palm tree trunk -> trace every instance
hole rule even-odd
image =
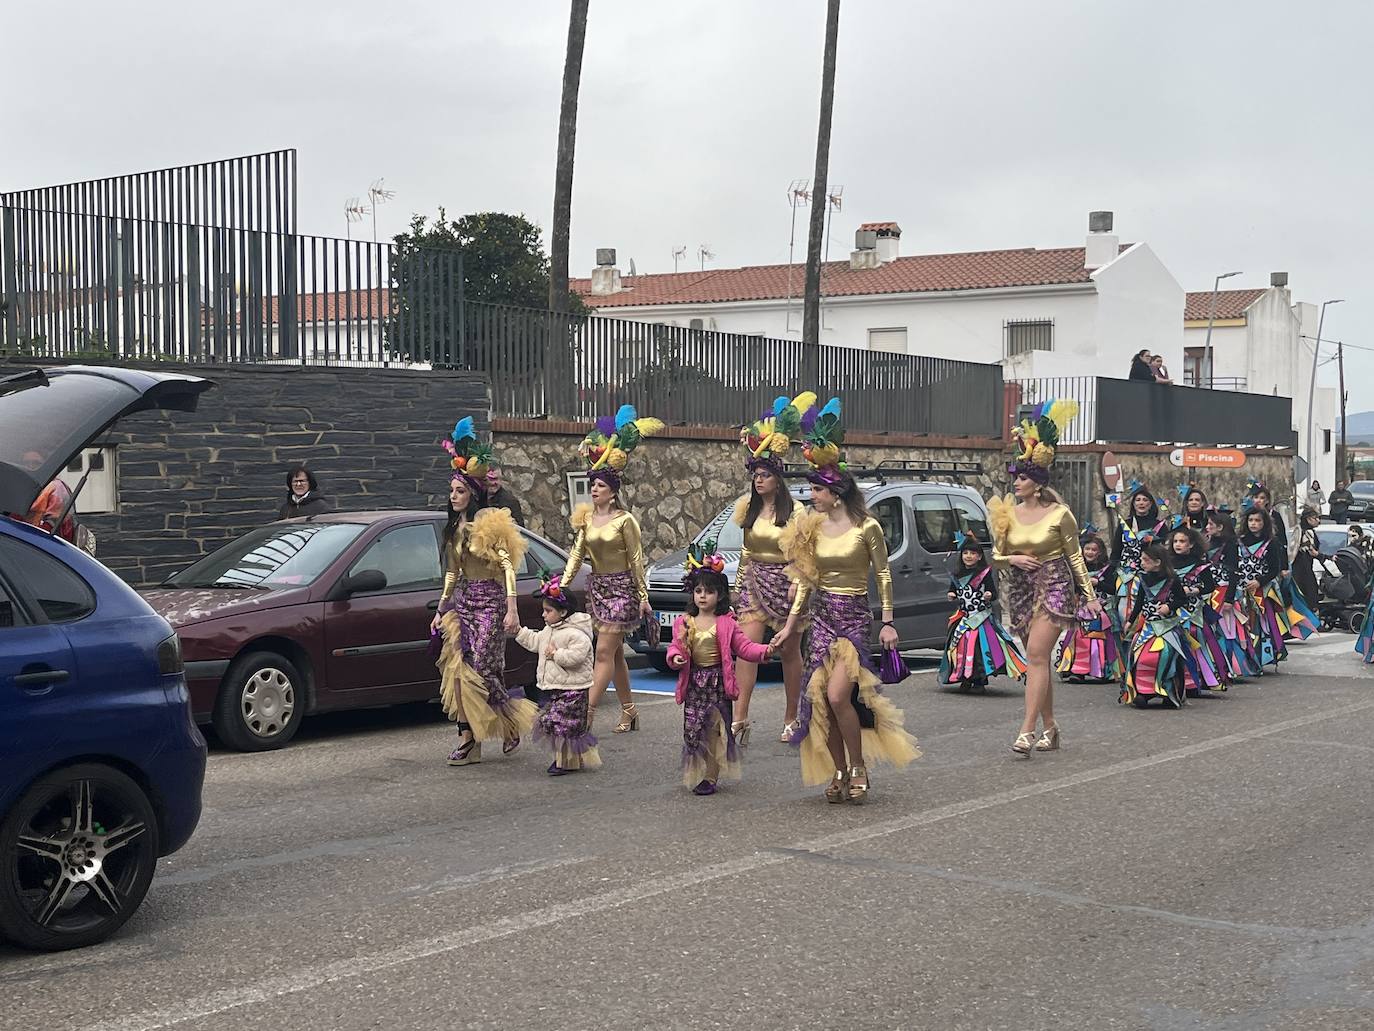
[[[821,286],[821,259],[828,190],[828,165],[832,119],[840,0],[828,0],[828,6],[818,133],[814,176],[812,181],[810,219],[804,300],[803,342],[804,350],[802,380],[813,384],[819,377],[820,304]]]
[[[578,97],[589,4],[589,0],[572,0],[563,80],[556,164],[556,174],[550,254],[551,262],[549,294],[549,309],[556,312],[566,312],[569,302],[569,245]]]

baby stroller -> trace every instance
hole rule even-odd
[[[1325,563],[1325,573],[1320,582],[1319,614],[1324,629],[1342,629],[1352,633],[1358,633],[1369,603],[1371,590],[1369,564],[1364,554],[1356,547],[1348,545],[1338,549],[1334,556]]]

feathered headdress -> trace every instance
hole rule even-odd
[[[806,391],[791,399],[784,395],[777,397],[769,411],[764,413],[758,420],[742,429],[740,435],[741,444],[750,452],[745,467],[751,472],[762,467],[780,476],[783,471],[783,462],[794,440],[812,428],[819,414],[814,407],[817,399],[815,392]]]
[[[568,595],[562,587],[562,574],[553,572],[547,568],[540,568],[540,583],[535,593],[540,599],[549,600],[562,607],[566,607],[570,600]]]
[[[662,431],[665,425],[658,419],[640,418],[634,406],[626,404],[620,407],[614,416],[600,416],[579,445],[579,453],[588,464],[589,479],[601,479],[615,491],[621,486],[621,475],[627,466],[629,454],[646,438]]]
[[[1007,468],[1013,477],[1024,475],[1038,484],[1047,484],[1049,480],[1049,468],[1055,457],[1055,451],[1063,431],[1078,415],[1080,405],[1072,399],[1052,399],[1036,406],[1030,419],[1024,419],[1013,430],[1013,447],[1015,459]]]
[[[725,558],[716,551],[717,543],[715,539],[703,540],[700,545],[694,544],[689,545],[684,566],[685,573],[683,581],[685,590],[693,590],[700,575],[704,570],[723,574],[725,567]]]
[[[449,437],[442,442],[443,449],[450,457],[450,467],[453,471],[453,481],[463,480],[470,490],[485,498],[488,488],[486,477],[493,460],[493,450],[490,445],[481,443],[477,438],[472,417],[465,417],[456,423]]]
[[[982,549],[982,545],[977,538],[962,530],[957,530],[954,535],[955,551],[962,551],[967,546],[974,548]]]
[[[845,464],[841,459],[840,445],[844,439],[844,430],[841,420],[841,403],[839,397],[832,397],[819,411],[813,424],[806,433],[803,454],[812,469],[807,478],[812,483],[833,488],[845,475]]]

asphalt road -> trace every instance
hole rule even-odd
[[[877,769],[869,806],[831,806],[800,784],[795,757],[775,741],[782,692],[760,691],[743,784],[700,799],[678,786],[680,715],[669,699],[644,697],[641,733],[611,736],[612,705],[602,707],[604,770],[551,780],[534,748],[458,770],[443,765],[453,731],[424,707],[316,720],[288,750],[258,755],[212,753],[202,827],[184,851],[164,863],[144,908],[113,942],[78,953],[41,957],[0,950],[0,1027],[20,1029],[173,1029],[646,1028],[1217,1029],[1374,1028],[1374,732],[1374,668],[1359,664],[1347,635],[1297,645],[1284,672],[1176,712],[1123,710],[1108,688],[1061,686],[1057,699],[1065,750],[1021,762],[1009,757],[1021,701],[1014,686],[973,697],[938,690],[926,672],[893,689],[926,753],[905,772]]]

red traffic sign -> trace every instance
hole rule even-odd
[[[1101,476],[1105,487],[1112,492],[1120,491],[1124,484],[1124,476],[1117,458],[1113,452],[1107,451],[1101,457]]]

